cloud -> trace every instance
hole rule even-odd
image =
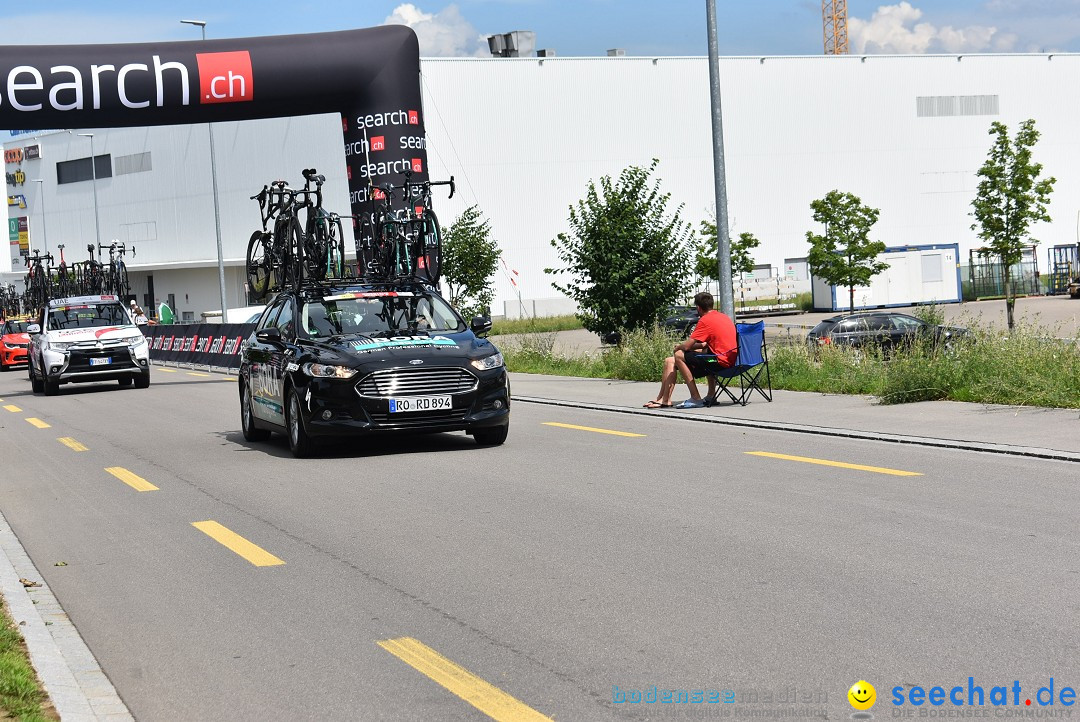
[[[999,31],[996,27],[977,25],[961,27],[943,26],[939,27],[927,22],[920,22],[923,12],[905,1],[898,4],[879,6],[869,21],[852,17],[848,22],[850,52],[861,54],[912,54],[935,53],[990,52],[1006,52],[1014,50],[1018,40],[1016,35]]]
[[[394,24],[405,25],[413,29],[418,38],[421,56],[483,56],[488,54],[486,42],[470,23],[462,16],[456,5],[451,4],[438,13],[426,13],[412,3],[403,3],[396,8],[391,15],[386,18],[384,25]]]

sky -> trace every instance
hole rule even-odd
[[[199,39],[200,28],[179,23],[181,19],[205,20],[208,38],[242,37],[345,30],[394,23],[410,25],[419,35],[422,56],[488,56],[486,35],[527,29],[536,33],[536,48],[552,49],[560,56],[596,56],[616,47],[636,56],[706,55],[708,51],[704,0],[415,0],[407,4],[396,0],[237,0],[221,1],[189,0],[170,9],[163,3],[123,0],[52,0],[47,3],[7,0],[0,5],[0,29],[6,45],[149,42]],[[850,48],[852,53],[1080,52],[1080,0],[904,0],[897,2],[848,0]],[[723,55],[810,55],[823,53],[821,0],[717,0],[719,52]]]

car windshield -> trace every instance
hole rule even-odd
[[[131,322],[123,308],[118,303],[95,303],[53,307],[49,308],[47,326],[49,330],[57,330],[124,325],[129,325]]]
[[[26,333],[28,322],[26,321],[9,321],[4,324],[3,330],[3,334],[19,334]]]
[[[377,336],[389,336],[403,334],[455,332],[464,330],[464,324],[456,313],[439,297],[425,294],[404,292],[352,292],[326,297],[321,300],[305,302],[302,315],[304,330],[310,338],[318,338],[350,334]]]

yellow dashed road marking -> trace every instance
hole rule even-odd
[[[75,451],[87,451],[88,448],[73,438],[69,437],[61,437],[56,440]]]
[[[203,373],[197,372],[187,372],[187,376],[188,375],[199,377],[210,377],[210,374]]]
[[[768,452],[757,451],[744,453],[751,455],[829,466],[899,476],[921,476],[923,473],[856,464],[798,456],[787,455]]]
[[[218,542],[256,566],[267,566],[284,565],[284,561],[266,551],[215,521],[209,521],[193,522],[192,525]]]
[[[47,428],[51,428],[51,425],[38,418],[34,417],[30,417],[25,419],[29,423],[37,428],[42,429]]]
[[[413,638],[404,637],[377,642],[381,647],[498,722],[552,722],[550,718],[536,711],[515,698],[480,678]]]
[[[644,437],[644,434],[626,432],[583,426],[574,425],[552,422],[543,422],[545,425],[562,428],[592,432],[597,433],[627,437]]]
[[[137,491],[151,491],[160,489],[141,477],[126,469],[121,467],[109,467],[104,470],[111,474]]]
[[[23,411],[21,408],[14,405],[8,405],[3,406],[3,408],[9,411],[15,413]]]

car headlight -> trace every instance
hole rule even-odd
[[[491,370],[504,366],[504,361],[503,356],[500,352],[495,354],[481,359],[475,359],[471,361],[471,365],[478,370]]]
[[[302,366],[302,370],[307,374],[313,377],[320,378],[330,378],[347,379],[353,377],[357,372],[357,370],[342,366],[316,363],[307,363]]]
[[[148,342],[146,336],[140,335],[127,339],[130,346],[134,349],[146,344]]]
[[[62,352],[67,350],[69,346],[71,346],[73,342],[54,342],[56,341],[48,343],[46,348],[47,350],[58,351]]]

